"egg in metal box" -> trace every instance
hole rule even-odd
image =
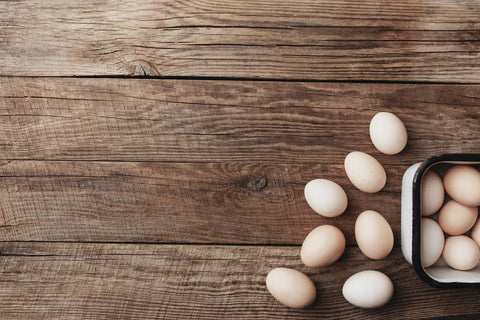
[[[480,171],[480,154],[441,154],[443,155],[434,156],[420,163],[414,164],[405,171],[402,182],[401,219],[401,240],[402,252],[406,260],[412,264],[419,277],[433,286],[438,287],[480,286],[480,265],[476,265],[473,269],[466,271],[457,270],[449,267],[441,256],[433,265],[427,266],[430,262],[422,261],[422,257],[426,260],[430,252],[426,252],[425,247],[422,255],[422,238],[428,233],[431,239],[436,238],[441,241],[441,236],[435,230],[435,226],[426,225],[425,219],[430,219],[429,221],[438,221],[438,212],[428,217],[422,216],[421,190],[422,186],[422,181],[426,173],[432,170],[438,173],[442,178],[447,170],[453,166],[462,165],[470,166]],[[444,204],[452,198],[445,191],[445,197]],[[446,240],[449,236],[448,234],[444,234]],[[432,247],[432,251],[437,250]],[[469,231],[465,234],[469,235]]]

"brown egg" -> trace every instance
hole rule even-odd
[[[472,269],[478,265],[480,258],[480,250],[476,243],[470,238],[464,235],[457,236],[451,236],[446,239],[444,248],[442,256],[446,263],[451,267],[455,269],[464,271]]]
[[[478,219],[476,223],[472,229],[471,232],[471,237],[476,243],[480,248],[480,219]]]
[[[480,206],[480,172],[472,166],[464,165],[455,165],[446,171],[443,181],[446,192],[456,201],[464,205],[473,207]]]
[[[385,218],[377,212],[372,210],[368,210],[363,212],[357,217],[355,225],[355,238],[360,249],[366,256],[372,259],[383,259],[391,252],[394,242],[394,238],[392,230],[389,224]]]
[[[282,268],[276,268],[270,271],[266,278],[266,285],[268,290],[276,300],[288,307],[293,308],[304,308],[312,304],[316,297],[316,289],[314,284],[306,275],[299,271],[293,269],[280,267]]]
[[[302,245],[300,256],[304,264],[309,267],[322,267],[330,265],[340,258],[345,249],[345,238],[342,232],[337,227],[330,225],[322,225],[312,230],[305,239]]]
[[[477,219],[478,211],[478,207],[471,207],[463,205],[459,203],[454,200],[450,200],[442,207],[439,213],[438,218],[438,222],[444,232],[451,235],[459,235],[465,233],[473,227]]]

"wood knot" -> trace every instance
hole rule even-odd
[[[155,65],[147,61],[146,61],[141,60],[135,67],[134,74],[136,76],[159,76],[160,74]]]
[[[249,181],[249,188],[254,191],[258,191],[264,188],[267,184],[267,179],[264,177],[258,176],[260,177],[255,177],[255,178]]]

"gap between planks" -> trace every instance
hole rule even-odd
[[[120,5],[95,1],[71,1],[68,6],[58,6],[55,0],[38,1],[29,0],[18,2],[0,2],[0,24],[4,25],[0,49],[0,75],[56,75],[61,76],[92,75],[226,77],[236,74],[239,78],[344,80],[450,82],[479,83],[478,19],[480,6],[473,1],[457,3],[449,1],[411,1],[380,3],[374,0],[360,2],[291,0],[279,1],[224,1],[220,4],[217,0],[194,1],[176,0],[125,1]]]
[[[328,80],[305,78],[296,78],[292,79],[286,78],[271,78],[249,77],[205,76],[167,76],[155,75],[151,76],[131,75],[71,75],[65,76],[57,75],[0,75],[0,78],[17,78],[46,79],[50,78],[55,79],[113,79],[150,80],[183,80],[187,81],[191,80],[198,81],[205,81],[236,82],[240,81],[251,82],[274,82],[309,83],[328,83],[351,84],[388,84],[411,85],[429,85],[433,86],[438,85],[452,85],[465,86],[480,85],[480,82],[470,82],[466,83],[447,81],[415,81],[393,80],[384,79],[380,80],[357,80],[353,79],[343,80],[334,79]]]
[[[392,317],[406,319],[462,315],[467,311],[471,314],[480,313],[479,292],[474,288],[443,290],[432,288],[418,278],[413,269],[403,258],[398,247],[385,259],[374,261],[367,258],[356,248],[348,249],[339,260],[330,266],[322,268],[308,268],[302,264],[297,247],[248,247],[160,246],[125,244],[16,243],[0,243],[1,251],[20,254],[0,256],[1,287],[0,294],[0,306],[3,316],[9,319],[24,319],[27,315],[39,319],[61,319],[70,318],[93,319],[152,319],[156,318],[203,319],[225,318],[246,319],[284,319],[353,318],[384,319],[386,314]],[[318,290],[318,298],[311,307],[301,310],[285,308],[273,299],[265,287],[265,276],[273,267],[289,267],[302,271],[314,281]],[[390,303],[380,309],[366,310],[352,306],[342,297],[341,288],[344,281],[354,273],[368,269],[380,270],[392,278],[395,286],[395,294]]]

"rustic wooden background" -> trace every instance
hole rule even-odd
[[[363,1],[325,0],[191,0],[101,1],[8,0],[0,2],[0,319],[278,319],[357,318],[361,319],[480,318],[479,288],[440,290],[423,283],[400,253],[400,194],[402,174],[409,165],[438,153],[480,152],[480,2],[472,0],[367,0]],[[277,303],[267,292],[264,282],[269,269],[283,265],[303,271],[313,279],[318,289],[318,300],[306,310],[291,310]],[[394,281],[395,293],[391,303],[377,310],[362,310],[347,303],[340,292],[344,281],[355,272],[371,268],[385,272]],[[365,209],[379,210],[391,224],[395,235],[395,249],[387,258],[376,262],[365,257],[355,245],[353,228],[356,215]],[[314,269],[303,266],[299,258],[300,244],[311,229],[327,222],[344,230],[348,246],[342,258],[330,267]],[[388,178],[386,188],[377,194],[365,194],[352,187],[343,171],[343,158],[353,150],[369,152],[384,164]],[[373,148],[368,135],[369,120],[377,111],[393,111],[403,120],[409,133],[408,147],[398,156],[384,156]],[[308,207],[302,194],[305,183],[314,178],[328,178],[341,184],[349,196],[349,207],[341,217],[321,218]]]

